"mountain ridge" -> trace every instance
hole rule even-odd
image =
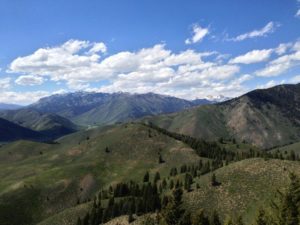
[[[37,102],[30,105],[26,108],[34,109],[41,112],[48,113],[55,113],[76,123],[82,125],[106,125],[121,122],[125,122],[150,115],[158,115],[158,114],[175,112],[203,104],[209,104],[213,102],[203,100],[189,101],[187,100],[165,95],[161,95],[153,93],[140,94],[122,93],[124,92],[108,94],[110,93],[83,92],[71,93],[59,94],[43,98]]]
[[[281,85],[266,89],[260,89],[249,92],[239,97],[217,104],[201,106],[185,110],[181,112],[145,118],[145,121],[154,123],[156,125],[171,131],[193,136],[199,138],[209,139],[228,138],[235,138],[241,141],[246,141],[254,144],[260,147],[266,148],[286,144],[300,140],[300,83],[293,85]]]

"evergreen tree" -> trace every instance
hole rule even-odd
[[[256,221],[256,225],[268,225],[268,223],[266,215],[264,210],[262,209],[260,209],[257,216]]]
[[[182,189],[178,188],[176,188],[173,192],[172,198],[169,202],[167,206],[163,211],[163,218],[167,225],[178,225],[185,211],[182,208],[182,196],[183,192]]]
[[[239,216],[236,222],[236,225],[244,225],[243,220],[241,216]]]
[[[181,225],[191,225],[191,214],[189,212],[185,212],[179,223]]]
[[[80,216],[77,220],[77,221],[76,225],[82,225],[82,222]]]
[[[210,223],[212,225],[222,225],[222,223],[221,222],[218,214],[217,211],[214,210],[211,216]]]
[[[226,219],[224,225],[234,225],[234,224],[231,218],[230,217]]]
[[[211,185],[213,186],[217,186],[219,184],[216,178],[216,176],[213,172],[211,179]]]
[[[156,172],[154,179],[154,184],[155,184],[160,180],[160,176],[159,172]]]
[[[144,176],[143,181],[144,182],[149,182],[149,178],[150,176],[148,170]]]
[[[210,225],[210,223],[208,217],[205,215],[204,210],[200,209],[192,218],[192,225]]]
[[[158,159],[159,164],[161,164],[165,162],[163,159],[161,154],[159,154],[159,161]]]
[[[131,223],[135,220],[131,212],[128,217],[128,223]]]
[[[83,221],[83,223],[81,224],[85,225],[89,225],[89,221],[90,217],[89,213],[87,213],[84,218]]]
[[[300,221],[299,222],[300,212],[300,181],[299,179],[294,173],[290,174],[290,184],[287,190],[283,193],[278,191],[278,197],[277,201],[273,202],[272,207],[274,211],[272,217],[274,221],[278,221],[276,223],[280,225],[298,225]]]

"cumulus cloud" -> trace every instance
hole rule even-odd
[[[249,64],[256,63],[268,60],[271,55],[273,51],[272,49],[265,49],[261,50],[253,50],[243,55],[238,56],[230,60],[229,63],[234,64],[239,64],[237,63],[244,64]]]
[[[101,51],[98,43],[91,43],[87,41],[74,40],[70,40],[63,44],[63,45],[51,48],[43,48],[39,49],[32,54],[24,57],[19,57],[10,64],[8,72],[24,74],[33,76],[48,77],[55,81],[75,79],[93,80],[97,77],[104,77],[109,76],[110,73],[105,70],[105,68],[101,68],[100,64],[98,63],[101,56],[99,53],[94,53]]]
[[[185,44],[192,44],[197,43],[202,41],[205,36],[209,34],[209,29],[207,28],[201,27],[200,25],[196,24],[194,25],[193,26],[192,37],[185,40]]]
[[[260,70],[256,71],[256,75],[264,77],[269,77],[281,75],[283,73],[296,66],[300,65],[300,43],[299,41],[295,43],[291,49],[291,53],[283,55],[273,60],[266,65],[266,67]]]
[[[94,54],[99,52],[104,53],[106,53],[107,49],[106,45],[102,42],[98,43],[94,43],[92,48],[88,51],[90,54]]]
[[[9,66],[9,72],[20,74],[20,76],[15,83],[31,85],[40,83],[45,79],[53,80],[59,82],[65,82],[71,90],[88,90],[108,92],[113,92],[120,91],[141,93],[150,92],[156,92],[162,94],[167,94],[190,99],[212,95],[217,95],[221,94],[229,96],[236,96],[246,90],[243,83],[250,79],[250,75],[244,76],[239,76],[240,69],[239,65],[222,63],[224,61],[218,59],[222,56],[216,52],[200,52],[190,49],[180,52],[174,52],[166,48],[165,44],[158,44],[148,48],[144,48],[137,51],[125,51],[110,55],[103,55],[106,51],[95,44],[87,41],[71,40],[59,46],[38,49],[33,54],[15,59]],[[104,81],[106,85],[103,85],[99,88],[91,87],[90,82]]]
[[[44,78],[36,76],[30,75],[21,75],[23,76],[19,76],[15,81],[16,84],[25,86],[29,86],[40,85],[44,82]]]
[[[4,78],[0,79],[0,91],[4,89],[6,89],[10,88],[11,84],[10,85],[11,79],[12,78],[6,77],[8,78]]]
[[[6,91],[2,91],[4,92],[0,92],[0,102],[17,104],[24,105],[34,102],[38,100],[43,97],[48,96],[53,93],[51,93],[44,91],[25,92]]]
[[[288,81],[291,83],[300,83],[300,75],[297,75],[293,77]]]
[[[256,30],[251,31],[237,36],[238,37],[231,38],[227,40],[234,41],[242,41],[248,39],[260,37],[264,37],[271,33],[273,33],[279,25],[280,24],[270,21],[272,22],[267,23],[263,28]]]

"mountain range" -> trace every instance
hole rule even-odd
[[[268,89],[254,90],[239,97],[221,103],[196,107],[176,113],[146,118],[145,121],[149,122],[173,132],[181,133],[202,139],[214,140],[221,137],[227,139],[234,138],[240,141],[246,141],[260,147],[267,148],[286,144],[300,140],[300,84],[294,85],[280,85]]]
[[[239,97],[222,102],[210,101],[206,99],[198,99],[191,101],[168,96],[151,93],[143,94],[115,93],[111,94],[107,93],[79,92],[55,95],[43,98],[35,103],[20,109],[0,111],[0,117],[15,124],[39,133],[52,139],[74,132],[84,127],[102,126],[142,119],[143,122],[152,123],[167,130],[209,140],[215,140],[219,138],[229,139],[234,138],[241,142],[245,141],[263,148],[270,148],[276,146],[283,145],[300,140],[300,115],[299,108],[300,84],[294,85],[280,85],[272,88],[252,91]],[[218,99],[228,99],[223,96]]]
[[[113,124],[117,122],[125,122],[146,116],[159,114],[176,112],[199,105],[206,104],[210,104],[213,102],[203,99],[201,99],[190,101],[173,97],[151,93],[143,94],[117,93],[110,94],[105,93],[74,92],[76,93],[61,94],[43,98],[27,107],[45,113],[55,113],[72,121],[77,124],[86,126],[89,125],[104,125]]]

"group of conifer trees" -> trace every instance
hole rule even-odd
[[[285,155],[278,151],[274,152],[266,151],[256,151],[250,148],[248,152],[231,151],[226,149],[220,145],[224,143],[224,139],[220,137],[219,145],[217,141],[211,141],[209,142],[202,139],[195,138],[187,135],[175,133],[159,127],[151,123],[144,125],[161,133],[177,140],[181,141],[191,147],[199,156],[221,161],[225,161],[228,163],[232,161],[237,161],[249,158],[253,158],[278,159],[285,159],[293,161],[299,161],[300,157],[292,150],[289,154],[285,151]],[[229,140],[234,144],[236,144],[236,139]]]
[[[245,224],[241,215],[233,219],[228,217],[222,222],[217,212],[213,211],[206,214],[204,210],[200,209],[192,214],[188,211],[186,211],[182,205],[182,198],[183,192],[181,188],[177,188],[173,190],[172,196],[169,199],[168,204],[159,212],[157,212],[155,216],[146,216],[141,224],[144,225],[243,225]],[[257,215],[254,221],[251,225],[300,225],[300,179],[295,174],[291,173],[290,176],[290,185],[283,191],[278,191],[277,197],[268,205],[263,208],[261,208],[257,211]]]
[[[146,172],[140,184],[133,182],[116,184],[114,187],[110,186],[108,190],[102,190],[95,199],[91,210],[83,218],[78,218],[77,225],[99,225],[121,215],[128,215],[128,222],[134,221],[134,215],[138,216],[149,213],[156,213],[156,217],[145,217],[144,225],[222,225],[218,213],[215,211],[206,214],[202,209],[193,214],[184,210],[182,206],[182,195],[184,191],[188,192],[199,188],[198,184],[194,184],[194,178],[213,171],[231,162],[253,157],[272,158],[294,160],[299,160],[299,158],[293,151],[288,154],[283,155],[279,152],[274,153],[255,151],[251,149],[247,152],[233,152],[220,147],[217,142],[208,142],[185,135],[173,133],[150,124],[148,126],[162,133],[185,143],[195,150],[198,155],[211,159],[204,161],[200,160],[197,165],[182,165],[179,169],[175,167],[170,169],[169,178],[162,178],[157,171],[151,181],[150,177],[150,173]],[[300,217],[300,184],[299,180],[295,175],[291,175],[291,184],[287,192],[278,192],[278,198],[272,203],[272,207],[262,208],[258,211],[255,225],[299,225]],[[233,220],[229,218],[225,221],[224,225],[243,225],[243,219],[240,217]],[[211,178],[211,183],[212,187],[220,185],[214,173]],[[160,156],[159,164],[163,162],[161,155]],[[172,190],[172,196],[166,195]]]

